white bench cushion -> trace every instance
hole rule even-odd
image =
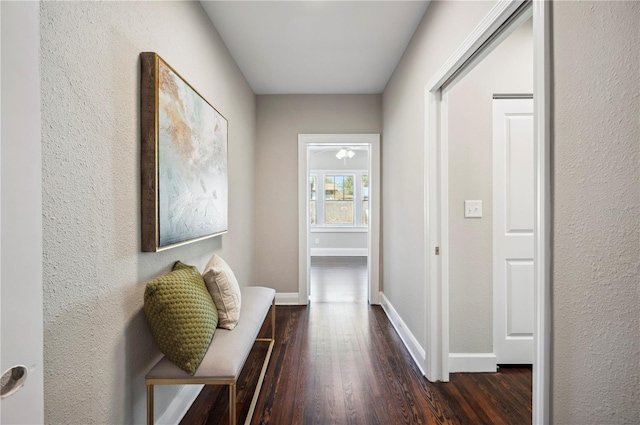
[[[241,287],[242,311],[237,326],[232,330],[217,328],[208,350],[198,368],[193,376],[189,375],[164,356],[146,375],[147,379],[237,379],[260,330],[275,296],[275,290],[263,287]]]

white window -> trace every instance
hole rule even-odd
[[[317,223],[317,176],[311,173],[309,182],[310,184],[309,194],[309,198],[310,206],[309,204],[310,220],[310,225],[314,227]]]
[[[369,178],[368,174],[363,174],[361,179],[362,187],[361,195],[362,205],[362,223],[364,226],[368,226],[369,208]]]
[[[349,226],[355,225],[354,196],[354,185],[355,175],[325,175],[324,179],[325,183],[324,192],[324,224],[329,226],[333,225],[340,226],[344,225]]]
[[[368,227],[368,171],[330,171],[314,170],[309,176],[309,199],[310,223],[311,227]]]

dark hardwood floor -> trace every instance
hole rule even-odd
[[[452,374],[450,383],[430,383],[423,377],[380,307],[349,303],[313,303],[308,306],[277,306],[276,343],[253,418],[252,424],[493,424],[531,424],[531,372],[528,368],[504,369],[494,374]],[[180,424],[227,424],[228,398],[227,387],[206,386]],[[258,342],[250,354],[238,384],[238,424],[244,423],[267,344]],[[267,335],[270,329],[266,323],[261,332]]]
[[[367,257],[313,257],[311,272],[311,306],[277,306],[276,343],[253,418],[252,424],[382,424],[531,424],[531,371],[527,368],[502,369],[498,374],[451,374],[450,383],[429,383],[421,374],[381,308],[367,306]],[[206,386],[180,424],[228,424],[228,387]],[[240,424],[244,423],[268,344],[257,342],[253,348],[238,383],[237,410]],[[261,333],[268,337],[269,325],[264,325]]]

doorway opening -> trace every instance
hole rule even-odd
[[[313,302],[349,302],[379,304],[379,134],[341,135],[301,135],[299,137],[299,295],[299,304]]]
[[[368,299],[368,281],[367,266],[369,257],[367,241],[368,240],[370,152],[370,145],[327,146],[321,145],[307,145],[308,153],[309,216],[310,264],[310,302],[333,302],[366,303]]]
[[[450,144],[449,105],[451,89],[497,48],[504,40],[532,17],[533,83],[533,135],[529,158],[533,158],[533,175],[529,183],[533,188],[533,222],[531,228],[520,227],[513,230],[528,230],[533,240],[532,254],[508,254],[512,266],[508,273],[527,274],[529,279],[528,291],[532,297],[533,322],[523,326],[515,320],[510,323],[518,328],[512,335],[520,333],[533,333],[532,414],[534,423],[545,423],[549,421],[550,331],[550,223],[551,198],[550,167],[550,66],[550,10],[547,2],[524,2],[515,0],[498,3],[424,88],[427,109],[426,164],[428,171],[426,190],[427,207],[426,216],[427,287],[425,303],[426,311],[427,346],[425,363],[426,377],[432,381],[448,381],[452,364],[469,361],[460,352],[461,358],[452,357],[450,328],[457,325],[451,322],[450,309],[450,289],[452,249],[450,227],[450,209],[461,213],[482,214],[482,205],[474,201],[482,200],[469,195],[462,197],[468,204],[450,206],[449,197],[450,175],[449,164]],[[496,363],[493,347],[493,328],[490,327],[482,342],[490,348],[475,353],[471,360],[485,368],[487,363]],[[503,93],[511,95],[519,93],[507,88]],[[488,96],[485,102],[492,103],[492,96]],[[490,323],[492,309],[487,317]],[[483,197],[491,202],[493,197]]]
[[[533,229],[534,218],[533,97],[533,43],[532,20],[528,18],[516,28],[487,55],[462,76],[445,85],[443,92],[446,108],[448,163],[447,181],[449,285],[449,372],[496,372],[498,364],[531,364],[533,356]]]

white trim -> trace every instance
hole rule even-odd
[[[474,373],[477,372],[497,372],[497,363],[495,354],[491,353],[449,353],[449,372],[453,373],[460,372]]]
[[[345,256],[362,256],[366,257],[368,254],[368,248],[311,248],[310,256],[336,256],[340,257]]]
[[[370,151],[369,182],[369,231],[367,237],[367,241],[369,254],[368,265],[369,295],[369,302],[372,306],[380,304],[380,256],[381,202],[381,167],[380,144],[380,135],[376,134],[371,140]]]
[[[520,0],[500,0],[425,87],[425,170],[425,236],[425,295],[427,359],[425,363],[426,377],[432,381],[448,381],[448,365],[448,285],[442,273],[447,261],[446,242],[441,234],[442,213],[446,206],[442,206],[442,180],[448,178],[443,172],[442,160],[446,158],[446,147],[441,147],[442,129],[442,93],[446,83],[463,75],[470,59],[474,62],[479,60],[506,35],[502,34],[494,38],[496,32],[509,21],[512,14],[524,3]],[[534,243],[536,264],[535,281],[533,403],[533,424],[549,423],[550,418],[550,365],[551,305],[550,298],[552,253],[551,240],[551,98],[551,23],[550,19],[551,7],[546,0],[533,0],[533,6],[527,13],[533,13],[534,65],[534,121],[536,162],[534,171],[536,188]],[[435,247],[443,248],[440,256],[435,255]],[[492,39],[488,47],[479,52],[479,48]],[[506,30],[516,27],[519,20],[515,20]]]
[[[423,375],[425,374],[424,366],[425,362],[425,350],[419,343],[390,302],[384,294],[385,293],[380,292],[381,305],[389,320],[400,337],[411,356]]]
[[[534,258],[536,258],[534,273],[535,292],[534,297],[534,354],[532,407],[533,417],[533,424],[548,424],[551,420],[550,412],[551,376],[551,336],[552,322],[551,317],[552,253],[552,174],[551,147],[552,143],[551,124],[552,99],[551,40],[551,4],[542,0],[534,0],[533,7],[534,69],[534,145],[536,162],[534,167],[536,199],[534,205],[536,212],[534,234]]]
[[[170,425],[178,424],[185,415],[202,390],[205,385],[184,385],[171,400],[163,414],[157,419],[156,424],[161,425],[165,424]]]
[[[287,293],[277,292],[275,297],[275,301],[276,305],[300,305],[299,300],[299,294],[296,292]]]
[[[309,172],[308,167],[308,145],[340,146],[347,145],[351,146],[364,145],[369,146],[370,151],[369,182],[369,226],[367,247],[369,256],[368,266],[369,296],[369,304],[379,304],[379,267],[380,249],[379,244],[380,222],[380,134],[298,134],[298,234],[299,242],[298,265],[298,290],[299,304],[304,305],[308,304],[309,292],[310,270],[309,220],[308,185],[299,182],[307,182]]]
[[[348,226],[350,227],[342,226],[339,227],[335,226],[315,226],[310,228],[310,233],[364,233],[368,232],[368,226]]]
[[[309,203],[308,184],[303,184],[300,182],[307,182],[308,177],[308,142],[299,135],[298,138],[298,234],[299,242],[298,265],[298,285],[299,305],[308,305],[309,295],[310,268],[309,265],[310,258],[309,235]]]
[[[440,163],[441,176],[439,180],[440,186],[440,227],[441,225],[440,234],[440,272],[442,287],[439,292],[441,303],[440,311],[442,315],[440,319],[442,332],[440,346],[442,374],[442,381],[449,382],[449,367],[448,363],[449,357],[449,309],[450,305],[449,298],[449,290],[448,286],[449,280],[449,197],[448,178],[449,172],[448,147],[448,143],[441,143],[439,159]],[[440,116],[440,137],[442,141],[448,141],[448,94],[443,90],[441,99]]]
[[[425,123],[425,135],[426,139],[424,159],[425,175],[424,217],[425,265],[425,287],[426,351],[428,355],[424,368],[427,379],[431,381],[448,380],[448,376],[442,376],[448,373],[448,367],[444,367],[442,363],[448,354],[448,347],[445,354],[441,346],[443,330],[441,320],[445,316],[442,312],[443,302],[440,296],[440,276],[441,266],[440,257],[435,254],[436,247],[440,247],[440,212],[437,200],[439,196],[439,175],[438,144],[429,141],[439,139],[439,125],[429,125],[439,121],[440,112],[441,90],[431,93],[425,89],[425,111],[428,111]]]

